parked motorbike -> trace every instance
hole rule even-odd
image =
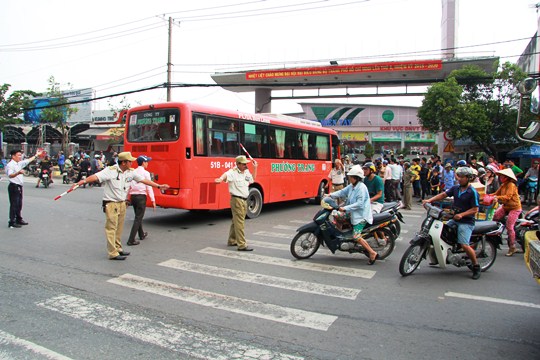
[[[524,245],[525,233],[528,231],[539,230],[538,222],[540,221],[540,211],[538,205],[530,210],[522,217],[517,220],[514,228],[516,236],[516,240],[524,251]]]
[[[405,224],[403,216],[399,210],[404,206],[400,200],[395,202],[384,202],[382,210],[381,208],[381,213],[386,212],[393,214],[395,217],[389,227],[395,234],[395,238],[399,237],[401,231],[401,227],[400,222]]]
[[[326,198],[321,201],[322,208],[317,212],[311,223],[301,226],[298,230],[290,245],[290,250],[293,256],[298,259],[307,259],[316,253],[321,245],[326,246],[334,254],[337,250],[352,253],[362,253],[369,258],[369,254],[353,237],[353,231],[349,223],[348,227],[340,229],[336,224],[334,217],[339,207],[334,199]],[[393,251],[397,237],[389,227],[397,216],[389,212],[382,213],[373,215],[373,224],[367,224],[362,232],[362,236],[370,245],[375,252],[379,255],[379,259],[383,259],[389,256]]]
[[[526,191],[524,197],[524,204],[525,202],[529,206],[534,203],[535,203],[535,198],[537,187],[538,182],[538,178],[536,177],[531,177],[533,176],[526,178],[526,186],[525,184]]]
[[[457,241],[457,232],[455,227],[448,226],[445,222],[453,217],[453,211],[447,212],[426,202],[424,206],[427,212],[426,218],[423,222],[421,230],[410,243],[409,247],[402,256],[399,267],[400,275],[406,276],[410,275],[417,269],[421,262],[429,256],[433,263],[444,269],[449,265],[453,265],[457,267],[466,266],[472,269],[472,263]],[[490,268],[495,262],[497,251],[502,243],[502,233],[505,228],[503,224],[493,221],[477,221],[470,240],[470,246],[475,250],[476,256],[482,272]]]

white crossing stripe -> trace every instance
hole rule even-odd
[[[312,312],[275,305],[206,291],[188,287],[183,287],[173,284],[129,274],[124,274],[119,277],[108,280],[110,283],[167,297],[200,305],[245,315],[292,325],[326,331],[338,317],[335,316]]]
[[[0,330],[0,345],[12,345],[24,348],[24,349],[29,351],[43,356],[49,359],[68,360],[72,359],[46,348],[24,339],[18,338],[4,331]],[[36,356],[30,356],[27,358],[33,358]],[[4,358],[1,353],[2,358]]]
[[[306,224],[310,223],[312,221],[308,220],[290,220],[291,223]]]
[[[191,330],[191,328],[177,323],[169,324],[146,317],[67,295],[61,295],[49,299],[37,305],[62,314],[148,343],[193,357],[203,359],[257,359],[261,358],[291,360],[304,358],[285,354],[279,353],[233,341],[229,338],[222,338]]]
[[[402,234],[406,234],[410,231],[409,230],[403,229],[399,232]]]
[[[284,244],[280,243],[268,242],[253,240],[247,240],[248,244],[253,246],[271,249],[289,251],[290,249],[290,244]]]
[[[259,231],[252,234],[262,236],[279,238],[290,239],[291,239],[291,241],[294,236],[294,234],[288,233],[289,234],[273,232],[263,231]]]
[[[295,226],[281,225],[277,225],[272,228],[283,230],[291,230],[296,231],[299,227],[300,226]]]
[[[407,220],[407,218],[423,218],[426,216],[424,215],[415,215],[407,213],[408,214],[404,215],[404,220]]]
[[[361,290],[316,283],[296,280],[247,272],[200,264],[192,263],[174,259],[170,259],[159,264],[158,265],[180,270],[198,273],[210,276],[257,284],[307,293],[355,300]]]
[[[497,303],[512,305],[527,307],[533,308],[540,309],[540,305],[538,304],[523,302],[516,301],[489,297],[472,295],[460,293],[450,292],[445,292],[445,296],[465,299],[483,301]]]
[[[363,278],[370,279],[374,276],[376,272],[362,269],[336,266],[307,262],[307,260],[294,260],[284,259],[266,256],[256,255],[252,253],[222,250],[217,248],[208,247],[198,251],[198,252],[207,254],[248,261],[265,264],[292,268],[311,271],[323,272],[343,276],[359,277]]]

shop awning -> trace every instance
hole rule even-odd
[[[512,158],[540,158],[540,145],[532,145],[528,146],[521,146],[512,150],[508,152],[507,157]]]
[[[115,128],[110,128],[104,132],[96,136],[96,140],[105,140],[116,139],[122,137],[124,133],[124,128],[122,127],[117,127]]]
[[[123,136],[124,131],[124,127],[117,127],[113,128],[90,128],[75,135],[80,139],[87,140],[105,140],[114,139]]]

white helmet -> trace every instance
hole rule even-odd
[[[459,167],[456,171],[456,175],[459,176],[465,176],[469,178],[474,178],[476,175],[474,173],[473,169],[472,169],[468,167]]]
[[[359,165],[355,165],[353,166],[352,166],[347,174],[347,176],[357,176],[361,178],[362,179],[364,179],[365,176],[362,167]]]

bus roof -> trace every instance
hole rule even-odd
[[[337,135],[337,133],[332,129],[323,127],[319,122],[290,116],[281,114],[270,114],[266,113],[260,114],[253,114],[203,105],[191,103],[177,102],[170,102],[166,103],[162,103],[139,106],[130,109],[129,112],[140,111],[145,111],[155,109],[160,109],[173,107],[186,108],[193,112],[200,112],[212,115],[223,116],[244,120],[262,123],[266,123],[280,126],[292,127],[300,129],[309,130]]]

